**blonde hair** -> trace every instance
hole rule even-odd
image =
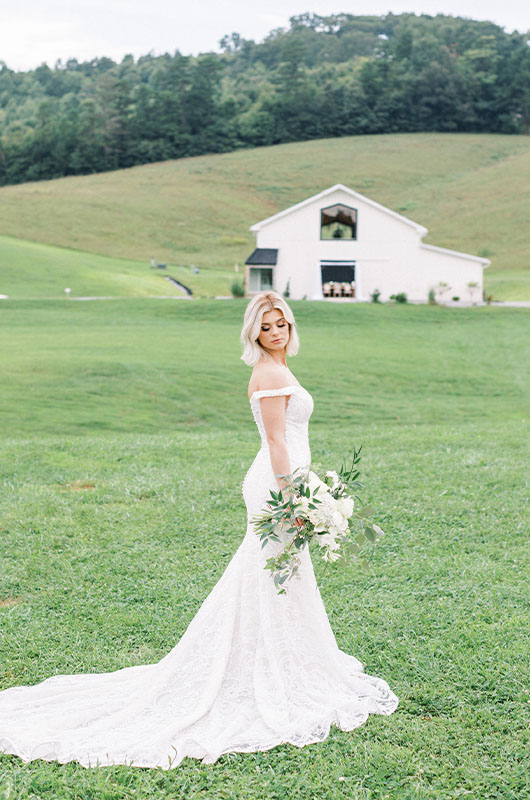
[[[263,356],[266,352],[258,340],[261,330],[262,318],[265,313],[274,309],[279,309],[289,324],[289,338],[286,348],[287,356],[296,355],[299,349],[299,339],[292,310],[282,296],[273,291],[265,291],[254,296],[248,304],[245,312],[243,325],[240,338],[244,348],[241,358],[247,365],[254,366]]]

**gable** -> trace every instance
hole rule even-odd
[[[426,228],[370,199],[341,184],[337,184],[331,187],[265,219],[251,226],[250,231],[257,232],[276,221],[293,215],[311,205],[316,205],[336,203],[351,205],[352,201],[368,206],[415,230],[420,236],[424,236],[428,231]]]

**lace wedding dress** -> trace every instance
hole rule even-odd
[[[169,769],[178,766],[186,755],[213,764],[223,753],[262,751],[287,742],[300,747],[327,739],[332,723],[347,732],[364,723],[370,713],[390,715],[398,705],[398,699],[383,679],[365,674],[360,660],[339,650],[321,598],[308,549],[301,550],[300,578],[289,581],[286,595],[278,595],[269,570],[264,569],[265,560],[282,544],[269,542],[265,550],[249,522],[244,537],[225,570],[174,648],[156,664],[127,667],[111,672],[52,676],[34,686],[16,686],[0,692],[0,752],[14,754],[26,761],[41,759],[64,763],[74,760],[86,767],[118,764]],[[262,509],[272,487],[276,489],[261,412],[260,397],[288,395],[285,433],[291,469],[309,464],[308,421],[313,409],[313,398],[302,386],[294,385],[275,390],[254,392],[249,402],[263,443],[241,486],[249,518]]]

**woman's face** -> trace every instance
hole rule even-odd
[[[289,339],[290,327],[281,310],[277,309],[273,309],[263,314],[260,333],[258,337],[258,341],[265,350],[272,352],[281,352],[285,350]]]

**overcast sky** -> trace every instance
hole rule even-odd
[[[410,12],[434,15],[440,13],[494,21],[508,31],[517,30],[522,32],[530,30],[530,6],[527,0],[342,0],[268,0],[264,3],[253,0],[101,0],[0,0],[0,60],[16,70],[31,69],[45,61],[51,66],[59,59],[76,58],[81,61],[104,56],[119,60],[127,53],[136,57],[152,52],[156,54],[178,50],[184,54],[218,50],[218,42],[226,34],[237,32],[248,38],[260,41],[273,28],[288,26],[289,17],[306,11],[323,15],[335,13],[378,14]]]

